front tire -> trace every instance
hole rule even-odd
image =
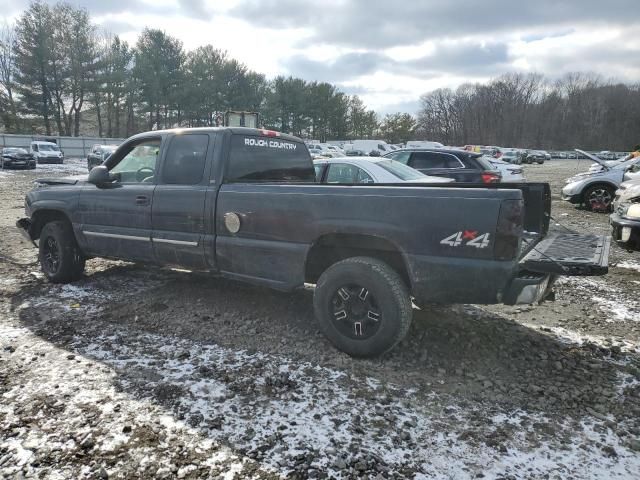
[[[318,279],[314,296],[314,311],[322,332],[336,348],[354,357],[373,357],[378,356],[390,350],[405,337],[412,319],[412,304],[408,289],[400,276],[385,263],[371,257],[354,257],[339,262],[328,268]]]
[[[599,184],[598,185],[594,185],[585,190],[583,197],[583,203],[588,210],[595,212],[607,212],[611,210],[615,192],[611,186]]]
[[[85,265],[85,259],[78,246],[70,224],[64,221],[54,221],[46,224],[41,231],[39,242],[39,259],[42,271],[50,282],[55,283],[68,283],[77,280],[82,276]]]

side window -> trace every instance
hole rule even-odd
[[[427,169],[431,168],[448,169],[453,169],[462,168],[463,166],[459,160],[453,155],[434,152],[414,152],[411,156],[410,166],[417,169]]]
[[[432,152],[415,152],[411,154],[411,159],[409,164],[412,168],[419,169],[445,168],[445,164],[443,160],[442,156]]]
[[[411,152],[396,152],[386,156],[385,158],[390,158],[406,165],[408,163]]]
[[[331,164],[330,163],[326,183],[356,183],[356,179],[358,172],[358,168],[352,165],[346,164]]]
[[[148,139],[132,145],[126,151],[126,153],[116,165],[111,168],[110,172],[117,181],[124,183],[138,183],[145,182],[150,183],[154,182],[161,139]]]
[[[316,179],[316,182],[321,182],[322,178],[322,175],[324,171],[325,164],[315,164],[314,167]]]
[[[225,182],[308,182],[315,183],[315,172],[309,152],[304,143],[280,138],[249,135],[235,134],[231,136],[229,156],[225,178]]]
[[[172,138],[165,157],[162,175],[162,182],[167,184],[194,185],[200,183],[202,179],[204,170],[209,139],[209,135],[197,134],[187,134],[183,135],[177,135]]]
[[[35,144],[33,145],[33,149],[36,153],[37,152],[39,151],[38,146],[39,145]]]
[[[448,154],[438,154],[443,157],[443,161],[445,165],[444,169],[445,168],[449,168],[452,169],[463,168],[463,166],[460,161],[459,159],[452,155]]]
[[[378,144],[377,148],[382,151],[386,151],[386,149],[384,145],[382,144]]]
[[[356,180],[356,183],[374,183],[374,181],[372,177],[366,172],[362,169],[358,167],[358,172]]]

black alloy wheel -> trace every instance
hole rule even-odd
[[[52,237],[48,237],[44,239],[43,252],[43,257],[42,266],[44,270],[45,268],[47,274],[54,275],[59,272],[61,261],[61,254],[60,249],[56,240]]]
[[[376,334],[381,326],[382,314],[374,295],[364,287],[356,284],[348,284],[340,287],[333,292],[331,303],[329,307],[333,325],[342,335],[354,340],[365,340],[370,338]]]

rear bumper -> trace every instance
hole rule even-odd
[[[438,303],[453,304],[466,303],[487,304],[506,303],[504,304],[534,303],[545,299],[558,276],[603,275],[607,273],[610,237],[604,236],[568,234],[550,234],[532,248],[527,255],[519,261],[502,261],[444,257],[408,256],[410,275],[413,280],[412,293],[416,299],[424,303]]]
[[[610,216],[610,223],[612,226],[612,237],[617,244],[626,249],[631,250],[636,250],[640,251],[640,220],[629,220],[615,213]]]

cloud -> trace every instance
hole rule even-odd
[[[356,48],[387,48],[446,38],[456,38],[473,36],[486,39],[498,34],[517,30],[534,32],[540,28],[573,27],[581,23],[604,26],[614,23],[621,24],[640,25],[640,20],[633,17],[638,5],[635,0],[582,0],[578,2],[559,2],[555,0],[541,0],[534,2],[519,2],[511,0],[461,0],[444,2],[440,0],[407,1],[400,4],[386,0],[356,0],[346,1],[332,0],[301,2],[293,0],[242,0],[238,5],[230,10],[230,14],[260,27],[283,28],[310,28],[314,34],[306,41],[311,44],[317,42]]]
[[[337,82],[352,80],[381,71],[392,72],[397,74],[429,78],[444,73],[466,74],[473,77],[482,76],[498,71],[510,70],[508,46],[502,43],[482,44],[471,42],[444,42],[435,44],[432,52],[415,59],[399,61],[386,54],[375,52],[355,52],[343,54],[330,61],[315,60],[302,55],[296,55],[284,61],[283,66],[290,74],[310,80]]]
[[[143,0],[84,0],[80,2],[75,1],[70,3],[75,7],[83,8],[89,11],[93,15],[119,15],[125,13],[131,13],[145,15],[179,15],[199,19],[207,19],[211,18],[211,14],[206,6],[206,0],[179,0],[173,5],[160,2],[150,2]],[[27,9],[32,0],[10,0],[8,5],[3,13],[10,13]],[[46,0],[43,2],[52,6],[60,2],[60,0]]]

